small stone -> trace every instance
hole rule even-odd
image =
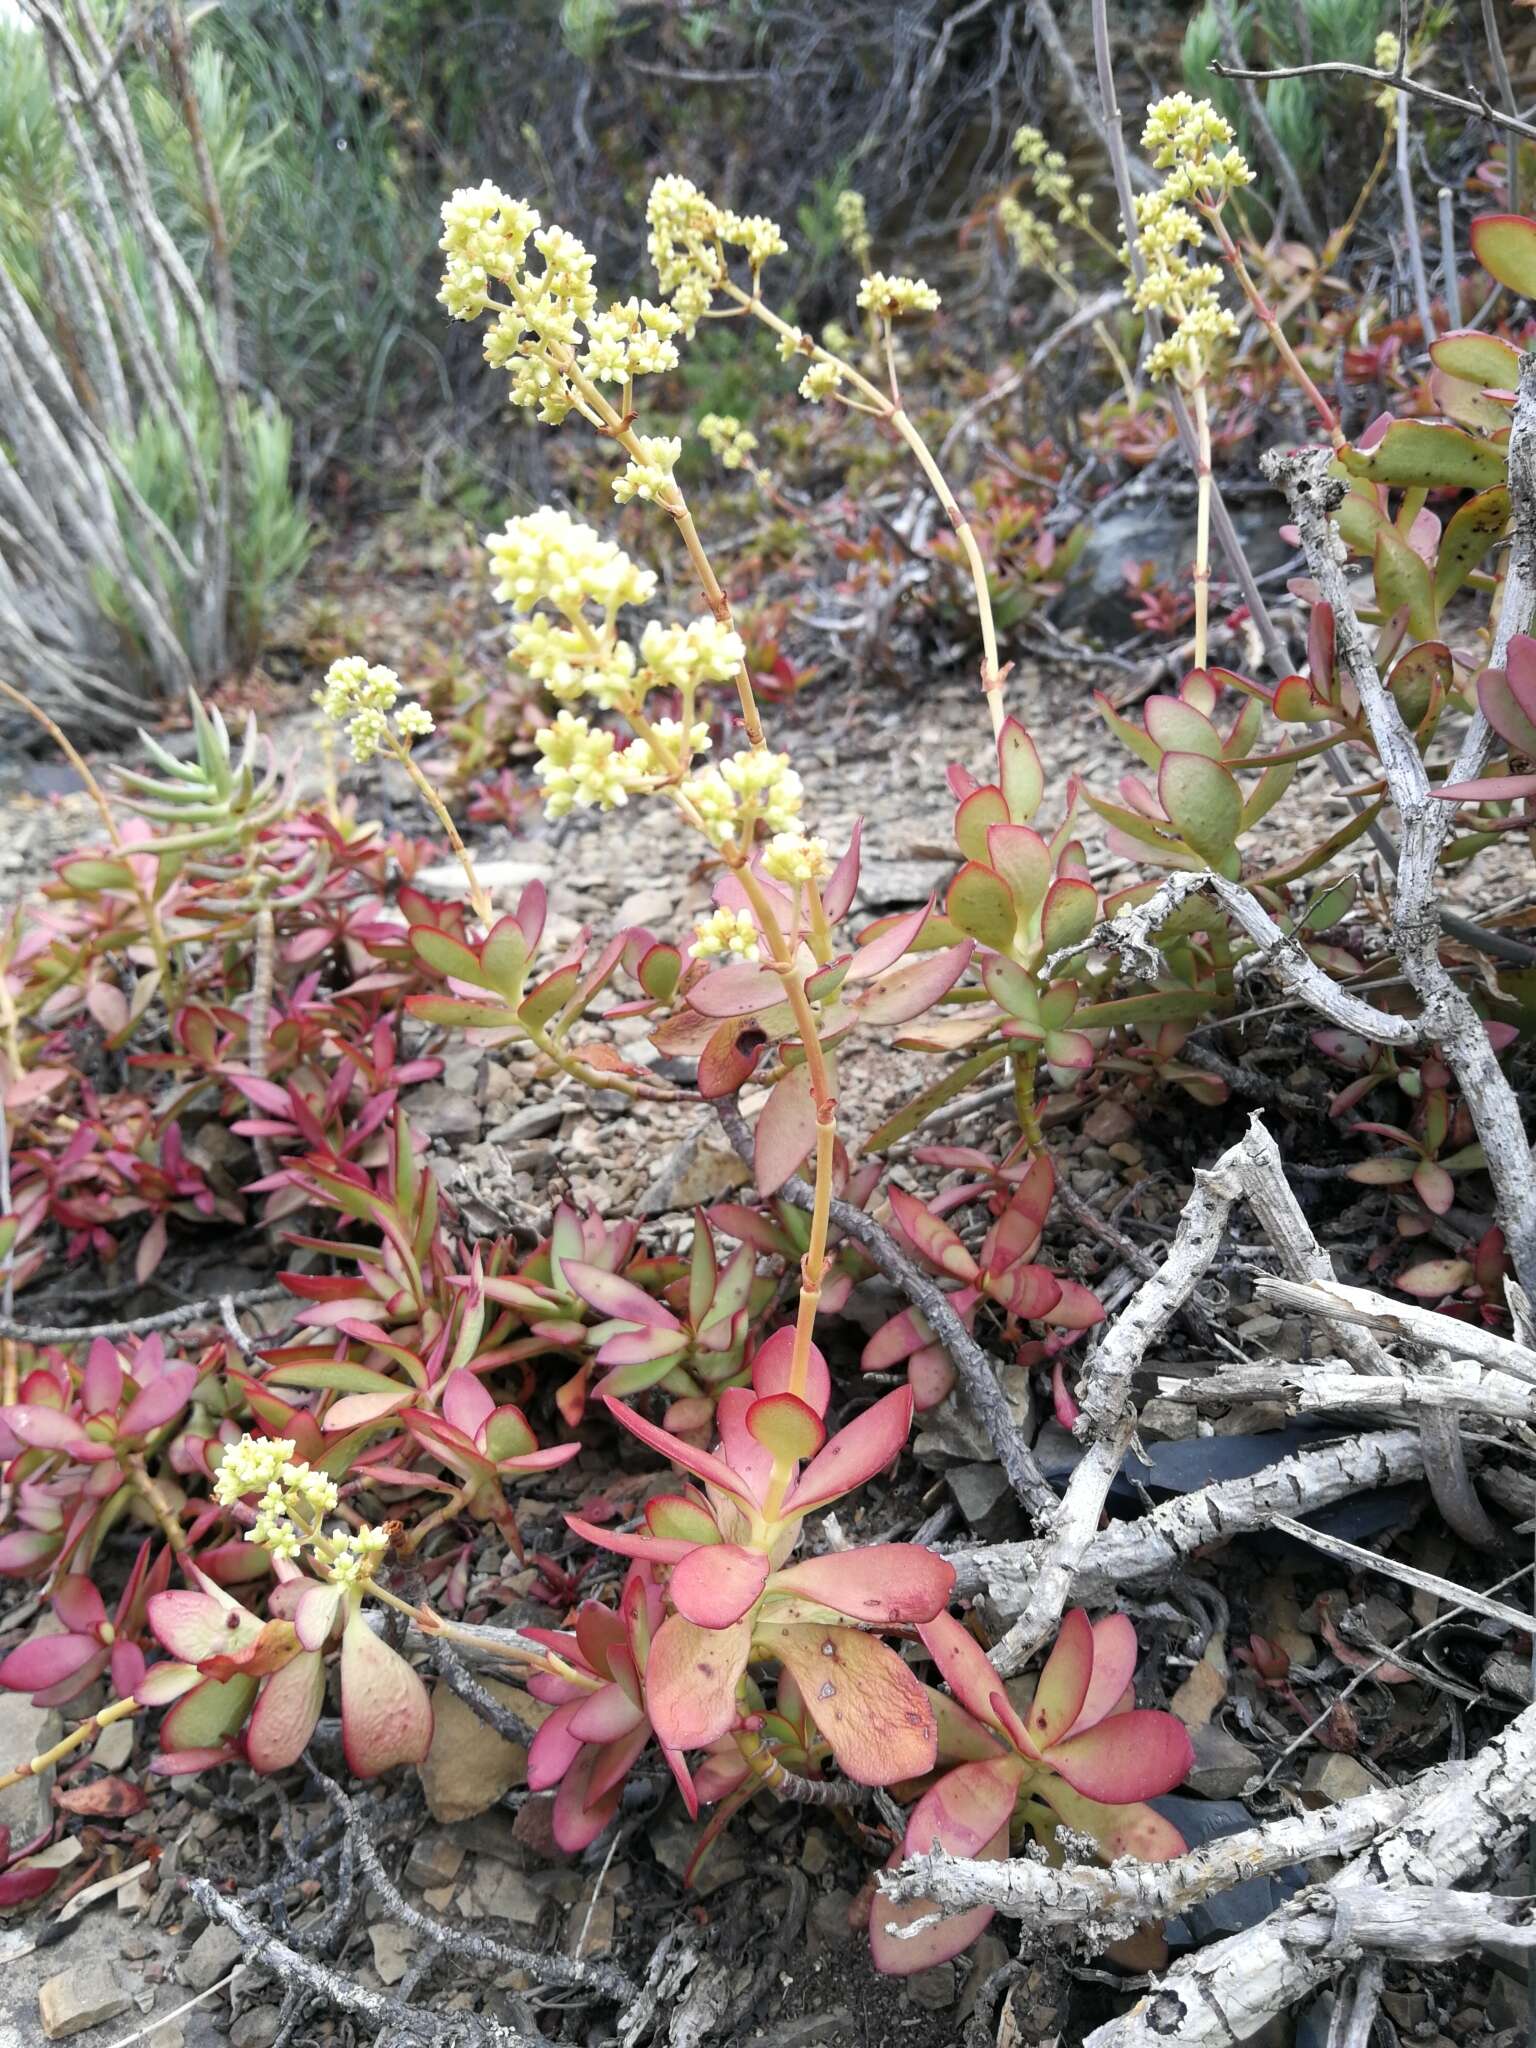
[[[671,891],[657,887],[649,887],[637,890],[627,897],[619,907],[616,919],[617,928],[622,929],[637,926],[649,927],[667,923],[673,918],[674,900]]]
[[[1123,1104],[1110,1097],[1104,1097],[1085,1119],[1082,1126],[1083,1133],[1093,1144],[1109,1147],[1131,1138],[1136,1129],[1136,1118]]]
[[[1149,1400],[1141,1411],[1139,1431],[1144,1438],[1163,1441],[1182,1441],[1194,1438],[1198,1432],[1198,1415],[1194,1405],[1166,1397],[1159,1396]]]
[[[847,2008],[837,2008],[827,2012],[810,2015],[775,2026],[769,2033],[757,2036],[746,2044],[746,2048],[841,2048],[856,2037],[852,2016]]]
[[[464,1858],[465,1850],[442,1834],[431,1834],[415,1839],[405,1867],[405,1877],[408,1882],[422,1889],[440,1887],[451,1883],[457,1875]]]
[[[962,1465],[947,1474],[947,1485],[971,1533],[985,1541],[1001,1541],[1021,1531],[1022,1517],[1010,1483],[1001,1465],[994,1461]]]
[[[276,2038],[280,2022],[280,2009],[275,2006],[263,2004],[249,2007],[236,2018],[230,2030],[231,2048],[268,2048]]]
[[[35,1707],[26,1693],[6,1692],[0,1695],[0,1756],[12,1762],[28,1761],[52,1748],[62,1737],[62,1720],[55,1709]],[[54,1773],[51,1767],[40,1775],[27,1777],[0,1792],[0,1825],[9,1829],[12,1841],[19,1845],[29,1841],[48,1827],[53,1817],[50,1796]],[[33,1629],[32,1634],[56,1632]]]
[[[422,1901],[429,1911],[439,1915],[445,1913],[452,1906],[454,1898],[454,1885],[448,1885],[424,1889],[422,1893]]]
[[[1413,1629],[1412,1619],[1402,1608],[1384,1595],[1373,1594],[1348,1608],[1340,1618],[1341,1632],[1347,1640],[1368,1640],[1389,1647],[1401,1642]]]
[[[1503,1971],[1494,1973],[1485,2011],[1488,2024],[1496,2031],[1519,2028],[1523,2034],[1528,2021],[1530,2006],[1530,1992],[1525,1982]]]
[[[98,1959],[80,1964],[45,1981],[39,1993],[38,2004],[44,2035],[50,2041],[64,2040],[125,2013],[133,2001],[117,1965]]]
[[[187,2048],[187,2037],[182,2019],[168,2018],[152,2029],[145,2038],[144,2048]]]
[[[818,1877],[824,1873],[833,1860],[833,1850],[831,1842],[825,1831],[814,1827],[808,1833],[799,1858],[800,1867],[810,1877]]]
[[[614,1945],[615,1927],[615,1899],[605,1892],[594,1901],[579,1900],[572,1913],[567,1953],[576,1959],[609,1953]]]
[[[526,1781],[527,1749],[502,1737],[442,1683],[434,1689],[434,1730],[428,1754],[418,1769],[430,1813],[440,1823],[462,1822],[493,1807],[509,1789]],[[526,1726],[536,1728],[549,1710],[519,1688],[497,1680],[484,1680],[487,1690]]]
[[[711,1846],[695,1873],[690,1890],[692,1898],[701,1898],[746,1874],[747,1864],[737,1840],[728,1829]],[[685,1821],[674,1821],[654,1831],[650,1838],[652,1854],[660,1865],[681,1881],[698,1847],[697,1830]]]
[[[969,1951],[969,1971],[957,2016],[960,2021],[968,2019],[975,2008],[983,1987],[991,1976],[1009,1961],[1009,1952],[1006,1943],[997,1935],[988,1933],[980,1937]]]
[[[639,1201],[639,1213],[648,1216],[686,1210],[724,1198],[749,1179],[748,1168],[708,1122],[680,1140],[662,1161]]]
[[[853,1931],[849,1922],[849,1912],[854,1902],[852,1894],[843,1888],[836,1888],[817,1899],[810,1912],[809,1923],[813,1946],[834,1947],[850,1942]]]
[[[208,1991],[239,1963],[243,1951],[243,1943],[229,1927],[214,1923],[204,1928],[181,1961],[178,1972],[179,1980],[194,1992]]]
[[[1191,1790],[1208,1799],[1238,1799],[1251,1779],[1260,1774],[1261,1763],[1258,1754],[1214,1724],[1208,1724],[1190,1730],[1194,1759],[1185,1781]]]
[[[1301,1784],[1300,1793],[1303,1804],[1314,1809],[1358,1797],[1380,1789],[1379,1783],[1357,1759],[1339,1751],[1314,1754],[1309,1762]]]
[[[131,1720],[125,1719],[110,1724],[103,1730],[90,1754],[92,1762],[101,1765],[107,1772],[118,1772],[127,1765],[133,1749],[134,1729]]]
[[[386,1921],[370,1927],[369,1932],[374,1968],[384,1985],[389,1986],[399,1982],[405,1974],[418,1943],[416,1931]]]
[[[1391,1990],[1383,1992],[1381,1999],[1382,2008],[1400,2030],[1409,2030],[1417,2037],[1427,2019],[1428,2011],[1428,2000],[1424,1993]]]
[[[524,888],[532,881],[548,882],[553,874],[549,862],[510,859],[476,861],[478,879],[497,907],[511,909]],[[453,900],[467,900],[468,887],[464,870],[456,861],[418,870],[412,884],[430,894]]]
[[[448,1139],[479,1138],[483,1116],[471,1094],[449,1087],[445,1082],[435,1081],[422,1084],[412,1090],[410,1097],[410,1115],[412,1126],[430,1136]]]
[[[523,1873],[506,1864],[489,1859],[477,1859],[475,1872],[461,1899],[461,1910],[467,1919],[494,1918],[527,1928],[536,1926],[544,1910],[546,1898]]]
[[[563,1857],[553,1834],[554,1793],[543,1793],[525,1800],[516,1813],[511,1832],[513,1843],[531,1862],[557,1863]]]
[[[957,1982],[954,1962],[946,1962],[912,1975],[906,1981],[907,1996],[917,2005],[931,2011],[942,2011],[953,2005],[956,1995]]]

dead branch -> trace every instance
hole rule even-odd
[[[187,1890],[208,1917],[229,1927],[245,1945],[247,1965],[264,1965],[289,1992],[298,1987],[334,2008],[363,2020],[401,2044],[420,2044],[420,2048],[548,2048],[545,2036],[524,2034],[478,2014],[421,2010],[360,1986],[338,1970],[303,1954],[255,1921],[238,1900],[224,1896],[208,1879],[187,1879]]]
[[[1172,2042],[1187,2048],[1224,2048],[1253,2035],[1274,2013],[1295,2011],[1342,1960],[1335,1931],[1348,1925],[1349,1895],[1385,1888],[1425,1914],[1418,1927],[1426,1927],[1438,1892],[1487,1867],[1500,1849],[1520,1834],[1536,1807],[1536,1709],[1530,1709],[1413,1807],[1413,1811],[1327,1883],[1300,1896],[1252,1928],[1212,1945],[1174,1965],[1126,2015],[1095,2029],[1084,2048],[1152,2048]],[[1363,1902],[1361,1925],[1370,1925],[1370,1904]]]
[[[1050,1931],[1071,1931],[1086,1921],[1134,1928],[1149,1920],[1175,1915],[1248,1879],[1273,1874],[1324,1856],[1340,1857],[1357,1853],[1411,1813],[1428,1789],[1423,1780],[1412,1786],[1386,1787],[1341,1804],[1273,1821],[1218,1838],[1166,1863],[1149,1863],[1125,1856],[1105,1866],[1090,1864],[1056,1868],[1025,1858],[995,1861],[955,1858],[940,1852],[911,1858],[879,1877],[880,1892],[896,1902],[925,1898],[950,1911],[986,1904],[1004,1915]],[[1426,1775],[1437,1782],[1454,1775],[1460,1766],[1447,1766]]]

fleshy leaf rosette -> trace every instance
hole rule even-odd
[[[1135,1708],[1132,1682],[1138,1652],[1131,1620],[1114,1614],[1093,1625],[1082,1608],[1067,1613],[1027,1710],[1019,1713],[977,1640],[946,1611],[920,1626],[919,1634],[951,1691],[946,1707],[945,1749],[966,1758],[938,1778],[913,1807],[897,1862],[941,1847],[952,1856],[989,1858],[1006,1856],[1010,1827],[1022,1798],[1042,1802],[1061,1823],[1094,1839],[1108,1859],[1122,1854],[1159,1862],[1182,1852],[1186,1845],[1176,1829],[1144,1802],[1180,1784],[1193,1760],[1189,1735],[1173,1714]],[[917,1935],[904,1938],[899,1930],[941,1911],[928,1899],[895,1905],[877,1896],[871,1915],[870,1946],[876,1967],[885,1974],[909,1975],[959,1954],[992,1918],[988,1907],[946,1915]]]
[[[1047,1324],[1064,1342],[1103,1320],[1103,1308],[1093,1293],[1081,1284],[1036,1262],[1055,1187],[1054,1170],[1047,1154],[1036,1154],[988,1231],[978,1253],[972,1253],[947,1221],[894,1183],[888,1193],[896,1226],[917,1255],[942,1278],[958,1283],[950,1304],[969,1330],[985,1300],[1012,1319]],[[927,1410],[942,1400],[954,1384],[954,1366],[919,1309],[908,1308],[894,1317],[870,1338],[860,1359],[863,1371],[888,1371],[905,1360],[917,1410]]]
[[[269,1602],[272,1618],[263,1623],[197,1568],[186,1567],[192,1586],[159,1593],[148,1604],[150,1629],[174,1661],[152,1666],[134,1694],[142,1706],[170,1706],[160,1730],[161,1754],[151,1768],[163,1775],[181,1775],[243,1756],[253,1768],[266,1774],[287,1768],[303,1754],[325,1703],[325,1653],[339,1643],[342,1739],[348,1766],[358,1777],[374,1777],[400,1763],[420,1763],[430,1746],[433,1714],[426,1690],[413,1668],[374,1632],[363,1615],[361,1588],[319,1583],[284,1565]]]
[[[650,1422],[616,1398],[606,1397],[610,1412],[627,1430],[682,1469],[694,1483],[648,1501],[643,1532],[610,1532],[576,1515],[566,1517],[575,1534],[646,1566],[660,1581],[666,1613],[648,1637],[643,1664],[630,1648],[648,1721],[664,1751],[709,1750],[738,1734],[755,1748],[754,1715],[745,1685],[749,1662],[773,1661],[791,1675],[812,1721],[847,1777],[876,1786],[927,1773],[937,1757],[936,1721],[929,1697],[904,1661],[879,1638],[879,1629],[912,1626],[940,1613],[953,1585],[953,1568],[920,1545],[888,1544],[789,1562],[804,1516],[862,1485],[890,1464],[906,1439],[914,1406],[908,1387],[887,1394],[829,1437],[823,1419],[832,1388],[824,1359],[812,1345],[802,1394],[789,1392],[794,1332],[786,1328],[767,1340],[753,1359],[751,1387],[726,1388],[717,1405],[718,1443],[707,1451]]]

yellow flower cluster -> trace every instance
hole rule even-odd
[[[640,649],[642,673],[649,687],[672,688],[688,694],[704,684],[728,682],[736,673],[745,656],[745,646],[738,633],[712,616],[699,616],[682,625],[651,621],[643,630]]]
[[[621,606],[649,603],[657,586],[654,572],[638,567],[622,548],[561,510],[544,505],[533,512],[510,520],[502,532],[488,536],[486,543],[495,577],[494,596],[520,614],[528,612],[545,601],[570,616],[590,602],[611,618]]]
[[[998,201],[999,221],[1013,249],[1016,260],[1022,268],[1050,267],[1062,272],[1071,270],[1070,258],[1062,251],[1055,231],[1042,217],[1009,194],[1003,194]]]
[[[722,907],[695,923],[692,954],[699,959],[726,955],[749,962],[756,961],[760,955],[757,928],[751,915],[746,909],[736,910]]]
[[[1209,101],[1196,101],[1185,91],[1168,96],[1150,106],[1141,141],[1155,168],[1169,172],[1161,191],[1166,203],[1174,206],[1188,200],[1213,208],[1219,207],[1228,194],[1253,182],[1254,173],[1236,147],[1232,127]]]
[[[1048,145],[1046,137],[1036,128],[1024,124],[1013,137],[1013,149],[1028,174],[1034,194],[1040,201],[1056,208],[1058,222],[1066,227],[1085,228],[1091,225],[1086,205],[1079,196],[1063,155]]]
[[[562,709],[553,725],[536,733],[534,742],[542,757],[535,767],[535,775],[544,783],[546,815],[555,820],[578,808],[597,808],[605,811],[625,805],[631,792],[641,780],[628,757],[635,749],[618,750],[612,732],[592,727],[587,719]]]
[[[416,701],[399,702],[400,684],[396,672],[382,665],[369,665],[362,656],[348,656],[331,663],[323,688],[312,697],[325,719],[345,727],[354,760],[360,764],[373,757],[392,738],[405,745],[435,729],[431,714]]]
[[[811,402],[819,402],[833,394],[842,382],[843,374],[842,366],[837,362],[821,359],[810,364],[798,387],[801,396]]]
[[[677,366],[675,338],[685,323],[674,308],[631,297],[599,311],[592,278],[594,258],[577,237],[558,225],[543,226],[536,209],[486,183],[455,192],[442,208],[444,273],[439,299],[454,319],[492,318],[483,346],[487,362],[510,373],[512,403],[557,426],[576,408],[589,414],[591,384],[608,382],[625,387],[636,375],[661,373]],[[572,372],[587,381],[588,400],[583,399]],[[530,253],[543,263],[535,269]]]
[[[665,499],[671,494],[675,466],[681,454],[682,442],[678,437],[636,436],[637,443],[642,452],[641,459],[631,459],[612,486],[614,497],[622,504],[637,498],[649,501]]]
[[[743,216],[719,207],[685,177],[670,174],[654,181],[647,203],[648,249],[660,288],[680,320],[682,331],[690,338],[727,274],[726,248],[739,248],[744,254],[755,280],[765,262],[788,248],[779,226],[764,215]]]
[[[1380,72],[1397,73],[1402,63],[1403,52],[1400,39],[1396,33],[1384,30],[1376,39],[1373,58],[1374,66]],[[1386,85],[1375,95],[1374,104],[1390,116],[1395,114],[1398,89]]]
[[[248,1434],[225,1450],[215,1477],[214,1498],[222,1506],[233,1506],[253,1493],[260,1495],[255,1522],[246,1533],[246,1540],[266,1548],[274,1558],[297,1558],[304,1542],[311,1540],[324,1516],[335,1509],[339,1496],[334,1482],[294,1459],[294,1440],[255,1438]]]
[[[853,188],[846,188],[837,195],[834,207],[835,217],[842,244],[864,270],[870,268],[872,245],[864,195]]]
[[[1195,261],[1185,252],[1201,243],[1202,223],[1185,201],[1214,214],[1232,191],[1252,182],[1253,173],[1234,146],[1231,125],[1208,103],[1178,92],[1151,106],[1141,142],[1157,167],[1169,173],[1161,187],[1136,199],[1138,241],[1146,272],[1132,295],[1136,309],[1165,315],[1172,331],[1147,357],[1148,374],[1194,384],[1207,376],[1220,345],[1240,332],[1235,315],[1221,305],[1218,295],[1223,273],[1216,263]]]
[[[651,621],[643,630],[639,652],[617,632],[617,614],[624,606],[646,603],[655,592],[655,574],[637,567],[625,551],[561,510],[543,506],[488,537],[496,596],[518,614],[510,630],[515,662],[564,704],[588,696],[603,709],[637,712],[651,689],[677,689],[684,697],[685,718],[691,726],[693,693],[704,684],[729,681],[745,656],[744,644],[734,630],[708,615],[678,625]],[[568,736],[557,743],[547,783],[570,797],[563,810],[577,803],[620,801],[607,751],[582,747],[579,760]],[[675,455],[678,442],[664,444]]]
[[[794,830],[804,795],[800,778],[785,754],[751,751],[738,753],[692,776],[682,784],[681,794],[693,810],[706,836],[719,848],[734,842],[749,844],[758,820],[775,833]]]
[[[941,302],[939,292],[924,280],[905,276],[889,276],[877,270],[862,279],[857,298],[859,308],[887,319],[936,311]]]
[[[820,880],[830,872],[832,863],[828,849],[822,839],[805,837],[797,830],[777,832],[763,854],[762,868],[774,880],[796,886]]]
[[[734,416],[708,413],[698,423],[698,434],[726,469],[733,470],[745,466],[751,454],[758,445],[757,438]]]
[[[349,1533],[335,1541],[325,1566],[331,1583],[345,1587],[356,1587],[370,1582],[379,1563],[389,1547],[389,1534],[382,1528],[363,1528]]]

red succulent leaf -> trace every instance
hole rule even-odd
[[[758,1118],[754,1136],[754,1170],[759,1193],[770,1196],[800,1167],[815,1145],[817,1114],[809,1069],[805,1066],[791,1068],[776,1082]]]
[[[966,1764],[945,1774],[918,1803],[909,1817],[900,1858],[918,1856],[941,1850],[951,1856],[997,1859],[1007,1854],[1009,1824],[1018,1793],[1018,1768],[1012,1759]],[[986,1906],[942,1917],[936,1926],[906,1940],[890,1932],[939,1911],[930,1900],[917,1900],[898,1907],[877,1893],[870,1912],[871,1955],[877,1969],[886,1975],[909,1975],[959,1954],[979,1936],[993,1915]]]
[[[398,1763],[420,1763],[431,1744],[433,1711],[424,1686],[409,1664],[374,1633],[358,1609],[351,1615],[343,1631],[341,1650],[341,1682],[343,1745],[349,1768],[360,1777],[374,1777]]]
[[[933,1768],[937,1754],[937,1721],[926,1691],[903,1660],[873,1633],[839,1626],[799,1624],[763,1630],[764,1643],[795,1678],[806,1708],[832,1749],[841,1771],[860,1784],[885,1785],[923,1776]]]
[[[738,1688],[746,1669],[752,1638],[752,1624],[744,1619],[722,1629],[705,1629],[677,1612],[664,1621],[652,1642],[645,1672],[646,1703],[658,1740],[667,1748],[680,1751],[704,1747],[735,1726],[739,1717]]]
[[[253,1769],[268,1774],[288,1768],[303,1755],[322,1711],[326,1686],[324,1659],[318,1650],[303,1650],[269,1678],[258,1698],[246,1730],[246,1755]]]
[[[889,1200],[897,1227],[916,1251],[940,1270],[961,1281],[974,1280],[978,1270],[976,1260],[951,1228],[929,1212],[918,1199],[894,1184],[889,1191]]]
[[[81,1635],[56,1635],[32,1638],[8,1654],[0,1666],[0,1688],[30,1693],[45,1691],[65,1683],[102,1655],[101,1647],[93,1638]]]
[[[1040,1752],[1059,1740],[1078,1719],[1089,1691],[1095,1656],[1094,1631],[1085,1610],[1076,1607],[1063,1616],[1055,1644],[1040,1675],[1033,1700],[1024,1718],[1031,1738]]]
[[[1105,1720],[1048,1748],[1045,1761],[1073,1788],[1099,1803],[1118,1804],[1155,1797],[1182,1783],[1194,1758],[1188,1730],[1174,1715],[1154,1710],[1137,1710]]]
[[[885,1544],[805,1559],[773,1575],[772,1590],[775,1601],[786,1594],[865,1622],[894,1625],[927,1622],[940,1612],[952,1592],[955,1574],[951,1564],[917,1544]]]
[[[669,1588],[674,1607],[688,1620],[707,1630],[721,1630],[740,1620],[755,1605],[769,1576],[769,1558],[734,1544],[724,1543],[695,1547],[673,1568]]]
[[[752,1387],[758,1395],[764,1398],[789,1391],[795,1334],[793,1325],[787,1325],[767,1338],[753,1356],[751,1363]],[[813,1342],[809,1350],[806,1384],[801,1397],[818,1415],[824,1415],[830,1398],[831,1380],[824,1356]]]
[[[577,1515],[568,1513],[565,1518],[568,1528],[584,1540],[618,1555],[666,1565],[676,1565],[697,1547],[697,1539],[672,1539],[639,1533],[605,1530]]]
[[[621,1788],[616,1784],[600,1797],[593,1797],[591,1781],[600,1752],[591,1746],[583,1746],[571,1767],[561,1779],[552,1815],[552,1832],[557,1845],[568,1855],[578,1854],[599,1836],[617,1810]]]
[[[1059,1776],[1045,1775],[1031,1787],[1067,1827],[1096,1841],[1106,1861],[1127,1855],[1143,1862],[1167,1861],[1186,1852],[1187,1844],[1178,1829],[1150,1806],[1142,1803],[1105,1804],[1079,1794]]]
[[[1104,1720],[1116,1707],[1132,1681],[1138,1659],[1138,1648],[1134,1625],[1128,1616],[1116,1614],[1105,1617],[1093,1625],[1093,1662],[1089,1685],[1076,1718],[1067,1732],[1069,1736],[1080,1733]]]
[[[0,1909],[7,1909],[41,1897],[52,1888],[62,1873],[60,1869],[34,1865],[30,1866],[21,1865],[0,1874]]]
[[[738,1475],[720,1459],[686,1442],[647,1420],[623,1402],[612,1396],[603,1396],[606,1405],[617,1422],[649,1447],[707,1483],[715,1486],[750,1509],[756,1504],[746,1492]]]
[[[898,1455],[909,1434],[913,1410],[913,1396],[910,1388],[895,1388],[834,1435],[805,1469],[784,1504],[786,1513],[803,1514],[842,1496],[881,1472]]]

